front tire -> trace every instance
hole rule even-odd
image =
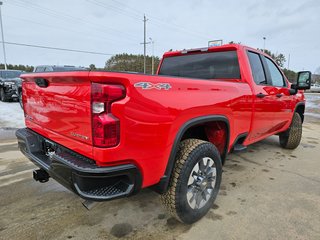
[[[300,116],[299,113],[295,112],[290,126],[288,130],[282,133],[280,133],[279,138],[280,145],[282,148],[289,149],[294,149],[298,147],[300,143],[302,136],[302,121]]]
[[[167,192],[161,195],[161,201],[168,211],[178,220],[184,223],[190,224],[195,222],[202,218],[211,208],[217,196],[220,186],[222,174],[222,167],[220,155],[216,147],[209,142],[196,139],[188,139],[181,142],[179,152],[178,152],[169,187]]]

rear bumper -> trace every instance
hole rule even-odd
[[[36,165],[47,172],[53,178],[61,184],[81,197],[88,200],[97,201],[105,201],[113,199],[132,195],[140,190],[142,181],[140,172],[136,166],[132,164],[128,164],[109,167],[100,167],[96,165],[94,161],[88,158],[47,139],[35,132],[27,128],[23,128],[16,131],[19,147],[22,153],[32,161]]]

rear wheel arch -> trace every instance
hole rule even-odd
[[[228,151],[230,136],[230,126],[228,118],[222,115],[207,115],[209,116],[204,116],[192,119],[183,124],[176,135],[167,164],[164,176],[163,176],[158,184],[153,188],[156,192],[160,193],[164,193],[167,189],[169,184],[173,168],[175,163],[178,150],[181,141],[190,138],[195,138],[203,140],[212,142],[210,138],[210,133],[209,135],[203,127],[209,124],[222,123],[225,125],[226,137],[223,151],[220,153],[222,162],[224,162]],[[191,131],[195,129],[199,129],[199,135],[195,136],[193,131]],[[190,136],[187,135],[190,134]]]

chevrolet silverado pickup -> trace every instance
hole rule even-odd
[[[167,52],[163,56],[156,75],[149,75],[120,72],[89,71],[51,72],[23,74],[23,100],[26,128],[19,129],[16,133],[20,150],[40,169],[34,171],[34,179],[44,183],[51,177],[87,201],[103,201],[130,196],[137,193],[144,188],[150,187],[160,194],[164,205],[172,215],[182,222],[190,224],[198,220],[208,212],[216,198],[220,187],[223,164],[229,152],[243,150],[249,145],[272,135],[279,135],[280,146],[289,149],[295,149],[300,143],[304,118],[305,102],[303,90],[311,87],[311,73],[307,71],[299,72],[296,84],[290,84],[281,70],[269,56],[255,49],[235,44],[230,44],[216,47]]]

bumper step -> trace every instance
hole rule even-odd
[[[84,191],[83,193],[90,196],[104,197],[111,196],[115,196],[126,192],[130,186],[126,183],[122,182],[119,182],[111,186],[107,186],[95,189],[92,189],[88,191]]]

